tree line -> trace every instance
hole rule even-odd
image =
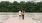
[[[19,12],[17,11],[22,10],[28,12],[42,12],[42,0],[41,2],[37,2],[36,4],[36,2],[32,2],[28,1],[28,2],[23,1],[19,2],[15,1],[12,3],[8,1],[1,1],[0,4],[0,12]]]

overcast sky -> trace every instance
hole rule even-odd
[[[34,1],[38,2],[42,1],[42,0],[0,0],[1,1],[11,1],[9,2],[18,1],[16,2],[25,1]]]

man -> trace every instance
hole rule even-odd
[[[24,11],[22,11],[22,18],[24,21]]]

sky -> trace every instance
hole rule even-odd
[[[3,1],[11,1],[9,2],[17,1],[18,2],[23,1],[28,2],[26,1],[31,1],[38,2],[42,1],[42,0],[0,0],[0,2]]]

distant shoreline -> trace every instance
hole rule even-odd
[[[24,12],[27,13],[42,13],[42,12]],[[17,12],[6,12],[7,13],[19,13]],[[2,11],[1,13],[3,13]],[[4,12],[4,13],[5,13],[5,12]]]

